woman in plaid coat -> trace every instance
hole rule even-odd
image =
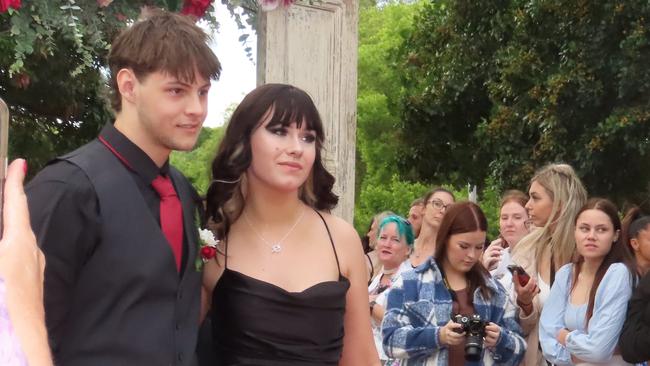
[[[437,246],[433,257],[420,266],[411,271],[404,272],[393,286],[388,296],[386,313],[382,324],[383,346],[388,357],[397,360],[397,364],[410,366],[451,365],[518,365],[527,349],[516,319],[515,307],[509,299],[503,287],[489,275],[480,262],[487,231],[487,221],[479,206],[470,202],[463,202],[451,206],[442,221],[436,242]],[[452,320],[458,314],[468,317],[476,313],[485,325],[480,327],[476,338],[483,341],[481,348],[467,349],[466,344],[469,335],[463,325]]]

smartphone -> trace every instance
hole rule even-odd
[[[521,266],[515,264],[507,265],[507,269],[512,273],[513,277],[517,277],[518,280],[521,286],[525,286],[528,282],[530,279],[530,277]],[[516,274],[513,272],[517,272]]]
[[[7,168],[8,139],[9,111],[7,104],[0,97],[0,238],[2,237],[3,225],[3,219],[4,188]]]

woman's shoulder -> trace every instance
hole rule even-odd
[[[356,257],[363,258],[363,253],[361,241],[359,235],[351,224],[341,218],[326,212],[321,211],[317,211],[325,222],[326,228],[339,258],[342,259],[342,263],[343,267],[347,267],[347,263],[350,263],[348,259],[355,258],[351,261],[356,262]]]
[[[625,279],[631,281],[634,275],[625,264],[620,262],[616,262],[611,264],[608,268],[604,276],[603,280],[608,281],[618,279]]]
[[[511,262],[518,265],[523,267],[529,274],[536,271],[535,265],[536,261],[535,255],[536,255],[534,246],[520,243],[515,247],[510,250],[510,258]]]
[[[336,240],[346,242],[349,240],[354,240],[355,243],[360,241],[359,235],[351,224],[345,220],[337,216],[327,212],[321,211],[316,211],[323,219],[333,239],[335,244],[338,244]]]
[[[618,273],[629,272],[628,268],[627,267],[624,263],[620,262],[616,262],[611,264],[606,272],[607,273]]]
[[[567,276],[571,274],[573,269],[574,265],[573,263],[567,263],[559,268],[556,273],[556,277],[561,276]]]
[[[555,279],[556,283],[559,279],[560,281],[564,280],[568,281],[573,273],[573,269],[574,267],[573,263],[567,263],[558,269],[555,273]]]

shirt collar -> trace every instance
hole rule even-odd
[[[162,174],[167,175],[169,172],[169,160],[166,160],[160,169],[149,156],[145,152],[118,130],[111,123],[107,123],[99,134],[104,140],[110,144],[113,149],[127,161],[133,171],[143,179],[146,184],[150,184],[157,176]]]

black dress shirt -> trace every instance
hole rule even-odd
[[[55,333],[65,320],[77,277],[99,241],[100,225],[102,218],[94,189],[88,178],[80,168],[66,161],[56,160],[41,171],[26,187],[31,218],[38,242],[47,259],[45,275],[45,306],[47,310],[46,317],[49,331]],[[114,148],[129,164],[129,171],[151,213],[160,225],[160,198],[150,184],[160,174],[165,174],[170,170],[168,161],[159,169],[150,157],[111,124],[107,124],[99,135]],[[185,269],[185,259],[187,255],[187,240],[184,235],[181,275]]]

